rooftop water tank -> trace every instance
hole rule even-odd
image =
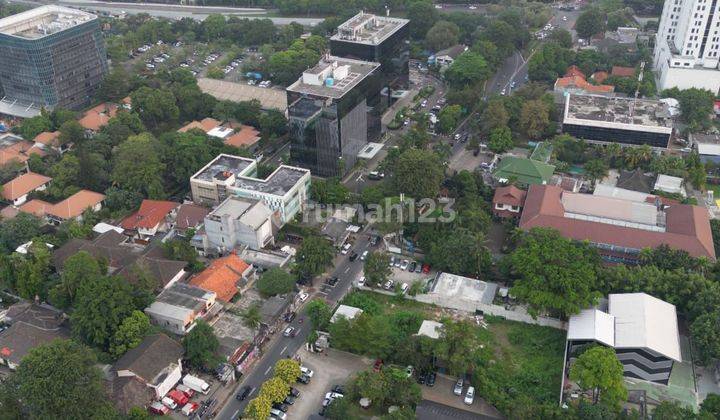
[[[326,86],[328,87],[332,87],[334,84],[334,79],[332,78],[327,78],[325,81]]]

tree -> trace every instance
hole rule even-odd
[[[326,329],[332,315],[332,309],[323,299],[314,299],[306,305],[306,312],[312,324],[313,330],[324,330]]]
[[[575,28],[579,37],[588,39],[597,34],[605,32],[606,26],[606,16],[599,8],[592,7],[581,14],[576,21]]]
[[[570,370],[570,378],[574,381],[584,390],[592,390],[592,404],[600,403],[619,410],[621,404],[627,400],[627,391],[624,386],[623,367],[612,348],[600,346],[593,346],[580,355]]]
[[[244,412],[244,417],[249,418],[253,420],[266,420],[270,415],[270,411],[272,407],[272,401],[265,396],[261,394],[249,402]]]
[[[494,129],[506,127],[509,122],[510,116],[503,103],[502,99],[496,98],[492,98],[488,103],[482,115],[482,124],[484,132],[487,134],[491,133]]]
[[[603,160],[599,159],[594,159],[586,163],[584,167],[586,175],[590,178],[593,184],[598,180],[602,180],[608,173],[609,168],[607,164]]]
[[[410,21],[410,34],[414,39],[419,40],[423,38],[438,19],[438,14],[431,2],[427,0],[421,0],[410,3],[407,7],[407,17]]]
[[[162,124],[171,125],[177,122],[179,115],[179,109],[176,103],[176,99],[172,92],[166,89],[154,89],[147,87],[142,87],[131,94],[131,98],[133,106],[133,111],[137,113],[146,126],[153,129],[157,128]]]
[[[316,235],[311,235],[305,237],[296,255],[296,265],[294,268],[295,272],[304,278],[312,278],[320,274],[332,263],[335,253],[329,242],[325,239]]]
[[[714,95],[710,91],[701,89],[693,88],[680,91],[676,88],[662,91],[662,97],[672,97],[678,100],[680,104],[681,117],[681,121],[688,125],[688,129],[693,132],[710,127],[710,117],[713,113]]]
[[[81,251],[69,257],[64,263],[59,285],[58,283],[51,293],[51,301],[57,306],[64,309],[73,306],[76,296],[77,291],[84,283],[100,277],[105,274],[102,270],[98,260],[96,259],[86,251]]]
[[[431,237],[430,241],[422,240],[422,247],[427,251],[426,261],[434,267],[439,270],[470,276],[478,276],[489,268],[491,263],[490,254],[486,247],[482,245],[484,241],[483,235],[472,231],[464,227],[460,227],[450,230],[443,227],[438,231],[436,228],[422,233]]]
[[[544,228],[534,228],[522,237],[517,248],[507,259],[515,280],[511,290],[513,295],[529,304],[528,312],[534,316],[541,310],[551,310],[563,316],[568,316],[593,305],[600,295],[597,291],[599,256],[587,243],[577,243],[562,237],[556,230]]]
[[[201,271],[204,267],[203,263],[199,261],[197,252],[189,242],[188,240],[176,239],[169,240],[162,244],[163,253],[166,258],[179,261],[186,261],[190,270],[191,271],[196,273]]]
[[[117,358],[123,355],[127,351],[136,347],[140,344],[151,327],[149,318],[141,311],[135,310],[128,317],[124,319],[115,333],[112,339],[109,350],[110,354]]]
[[[548,105],[541,100],[532,100],[524,103],[522,107],[520,118],[520,123],[523,130],[529,139],[539,139],[545,132],[550,123],[550,118]]]
[[[445,107],[440,111],[438,119],[439,119],[439,128],[441,132],[446,133],[452,133],[457,127],[461,120],[463,112],[461,105],[450,105]]]
[[[480,348],[480,343],[474,326],[468,321],[462,320],[463,321],[444,320],[440,338],[437,343],[438,356],[446,363],[449,371],[452,375],[459,376],[463,376],[470,371],[476,368],[479,358],[478,351]]]
[[[373,251],[369,253],[364,263],[364,273],[367,283],[373,285],[378,285],[384,283],[392,272],[389,265],[390,257],[385,253]]]
[[[162,175],[164,167],[159,154],[160,146],[156,139],[149,133],[143,133],[129,138],[119,146],[116,152],[112,177],[113,181],[122,189],[140,193],[149,198],[157,199],[162,198],[164,194],[162,182]]]
[[[690,330],[698,355],[699,362],[706,366],[710,364],[712,360],[720,358],[720,311],[716,310],[715,311],[701,314],[691,323]]]
[[[691,408],[685,407],[674,401],[662,401],[654,410],[652,413],[653,420],[683,420],[695,418],[695,413]]]
[[[19,128],[19,132],[24,139],[31,141],[39,134],[46,131],[51,131],[53,127],[52,121],[45,115],[41,114],[41,115],[26,119],[22,123]]]
[[[274,366],[273,375],[282,380],[289,385],[295,383],[297,379],[301,374],[300,365],[297,361],[290,359],[279,359]]]
[[[295,278],[290,274],[284,270],[278,267],[274,267],[265,272],[258,281],[257,286],[262,295],[267,297],[270,296],[287,293],[293,290],[295,283]]]
[[[482,83],[490,76],[490,69],[485,59],[480,54],[470,51],[468,51],[458,56],[445,72],[444,76],[451,86],[459,89],[465,87]]]
[[[344,204],[348,202],[350,192],[348,188],[340,182],[339,178],[331,178],[324,180],[320,180],[314,181],[311,185],[310,191],[312,196],[317,202],[325,204]]]
[[[570,32],[564,29],[560,28],[554,28],[550,33],[547,38],[549,42],[555,42],[559,45],[564,48],[572,48],[573,44],[572,40],[572,36]]]
[[[444,176],[444,170],[439,158],[434,152],[428,150],[408,149],[400,154],[394,167],[393,180],[395,190],[399,193],[404,193],[418,200],[424,198],[435,198],[439,190],[441,182]]]
[[[244,324],[248,327],[252,329],[256,329],[259,327],[262,320],[262,316],[259,305],[253,304],[243,311],[241,315]]]
[[[712,415],[715,419],[720,418],[720,395],[716,394],[708,394],[701,404],[700,409],[700,413],[702,414],[706,413]]]
[[[218,357],[216,356],[216,352],[219,346],[219,342],[213,331],[212,327],[203,320],[196,320],[196,326],[183,338],[183,346],[185,350],[185,357],[191,365],[197,368],[213,368],[218,361]]]
[[[135,308],[132,293],[131,286],[123,279],[115,277],[100,277],[89,279],[79,286],[76,293],[75,309],[71,316],[71,324],[74,333],[86,343],[104,350],[108,350],[111,340],[115,335],[123,320],[132,314],[134,310],[144,308]]]
[[[6,254],[14,251],[20,245],[29,241],[40,234],[41,221],[32,214],[21,212],[14,218],[7,220],[0,221],[0,248]]]
[[[568,66],[573,60],[575,55],[573,51],[562,47],[557,43],[552,42],[543,44],[531,58],[528,62],[528,75],[530,80],[549,83],[553,83],[557,79],[559,75],[564,74]]]
[[[37,297],[44,298],[46,294],[47,281],[49,276],[51,263],[51,254],[44,242],[36,239],[32,244],[28,252],[27,257],[23,259],[16,274],[16,283],[15,287],[19,295],[26,299],[33,299]]]
[[[60,125],[58,140],[61,145],[67,145],[73,143],[77,143],[83,140],[85,133],[84,129],[78,122],[74,120],[64,122],[61,127]]]
[[[127,96],[130,89],[129,84],[129,75],[123,66],[113,66],[111,71],[105,76],[98,89],[97,95],[98,99],[105,101],[111,101],[116,102]]]
[[[490,136],[488,142],[488,146],[491,151],[497,154],[503,153],[511,149],[514,145],[512,138],[512,134],[510,130],[507,126],[499,127],[494,129],[490,132]]]
[[[96,366],[97,362],[92,352],[86,347],[69,340],[57,340],[31,349],[23,359],[15,373],[8,379],[12,385],[6,389],[12,389],[12,399],[16,401],[24,414],[23,418],[40,419],[78,419],[98,416],[102,412],[108,412],[110,407],[103,386],[102,374]]]
[[[277,402],[281,402],[288,396],[290,384],[281,378],[277,377],[273,377],[263,383],[258,394],[265,397],[273,403]],[[297,378],[295,376],[295,381]]]
[[[456,24],[445,20],[440,20],[434,24],[426,34],[426,45],[433,51],[437,51],[456,45],[459,37],[460,29]]]

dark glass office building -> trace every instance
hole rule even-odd
[[[0,113],[12,114],[18,108],[33,109],[61,107],[71,109],[80,109],[90,104],[91,98],[108,69],[106,53],[98,19],[95,15],[73,9],[52,5],[41,7],[0,20],[0,83],[6,93],[0,105]]]
[[[358,154],[368,142],[368,94],[379,90],[380,76],[378,63],[347,59],[333,56],[325,56],[315,67],[304,72],[300,79],[287,89],[289,134],[291,141],[290,157],[293,164],[310,170],[313,175],[327,177],[342,176],[355,164]]]
[[[335,56],[380,63],[380,77],[379,90],[372,92],[368,92],[368,136],[371,141],[379,138],[381,131],[381,119],[382,115],[389,105],[393,103],[392,94],[393,90],[407,89],[409,80],[409,45],[408,41],[409,33],[409,20],[391,17],[378,16],[361,12],[338,27],[338,32],[330,39],[330,46],[331,54]]]

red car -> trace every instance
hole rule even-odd
[[[381,371],[383,364],[383,363],[382,359],[377,358],[373,366],[373,370],[376,372],[377,372]]]
[[[148,409],[152,414],[160,416],[164,416],[170,412],[170,409],[161,403],[157,401],[151,404],[148,408]]]
[[[195,391],[187,386],[183,384],[177,384],[176,389],[184,393],[188,398],[189,399],[193,397],[195,393]]]
[[[182,392],[176,389],[168,392],[167,396],[169,397],[179,405],[177,406],[184,406],[189,400],[189,398]]]
[[[427,264],[423,264],[422,269],[422,273],[427,274],[430,272],[430,266]]]

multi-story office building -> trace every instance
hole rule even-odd
[[[232,196],[262,201],[275,214],[278,225],[283,225],[306,207],[311,178],[309,170],[281,164],[274,172],[264,179],[257,178],[257,162],[253,159],[225,154],[221,154],[192,176],[190,182],[193,199],[196,203],[218,205],[228,197]]]
[[[563,132],[590,142],[599,143],[617,143],[623,146],[633,146],[648,145],[657,149],[666,149],[673,132],[673,123],[668,105],[659,101],[642,99],[611,97],[596,95],[566,94],[565,99],[564,117],[562,127]]]
[[[379,90],[367,93],[368,117],[368,137],[371,141],[377,139],[381,133],[381,115],[393,101],[393,90],[406,89],[409,81],[409,20],[399,18],[379,16],[361,12],[339,26],[336,34],[330,38],[330,51],[333,56],[380,63],[380,77]]]
[[[720,88],[720,3],[716,0],[665,0],[664,6],[657,35],[654,58],[654,67],[657,72],[658,86],[660,90],[676,87],[681,89],[694,88],[710,89],[716,95]]]
[[[380,77],[379,73],[380,63],[364,61],[325,55],[314,68],[305,71],[299,80],[287,88],[289,133],[291,141],[291,160],[299,166],[310,169],[314,175],[333,177],[343,175],[355,165],[358,154],[368,141],[368,97],[379,91]]]
[[[0,26],[0,80],[5,95],[0,102],[0,113],[24,117],[36,116],[42,107],[49,109],[56,107],[79,109],[88,105],[92,96],[108,69],[106,53],[97,16],[77,10],[53,5],[47,5],[1,19]]]

